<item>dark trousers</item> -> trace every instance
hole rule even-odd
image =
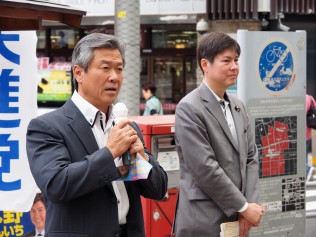
[[[127,225],[126,224],[124,225],[119,225],[119,232],[118,233],[120,237],[127,237]]]

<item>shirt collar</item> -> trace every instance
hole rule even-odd
[[[203,79],[204,84],[207,86],[207,87],[213,94],[219,102],[223,101],[220,97],[216,95],[216,94],[207,84]],[[225,104],[226,105],[230,104],[230,102],[228,94],[225,92],[224,96],[224,100]]]
[[[92,128],[94,125],[95,121],[100,113],[105,120],[106,121],[107,116],[101,111],[100,111],[94,106],[86,100],[80,95],[79,95],[77,91],[74,91],[74,92],[71,99],[81,112],[84,116]],[[109,113],[110,117],[109,119],[112,120],[113,118],[112,112],[113,108],[113,105],[111,105],[109,109]]]
[[[45,234],[45,230],[44,230],[41,232],[39,232],[36,228],[35,231],[35,236],[38,236],[38,234],[42,234],[43,237]]]

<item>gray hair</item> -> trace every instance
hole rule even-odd
[[[72,54],[72,68],[77,65],[83,68],[85,72],[87,72],[90,64],[92,62],[94,55],[94,50],[98,48],[103,48],[118,49],[122,57],[123,62],[123,66],[125,66],[125,45],[121,40],[116,37],[112,35],[108,35],[100,33],[93,33],[86,36],[79,41],[75,47]],[[73,78],[73,82],[76,90],[77,90],[78,84],[75,78]]]

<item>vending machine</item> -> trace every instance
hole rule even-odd
[[[135,121],[141,130],[144,138],[145,145],[157,159],[168,175],[168,190],[164,199],[160,201],[158,201],[142,198],[142,204],[144,217],[146,237],[170,237],[171,235],[172,224],[174,219],[175,207],[178,194],[179,178],[179,161],[175,146],[174,131],[175,115],[163,115],[161,116],[130,116],[131,119]]]

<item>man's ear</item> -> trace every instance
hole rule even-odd
[[[84,71],[83,68],[79,67],[81,66],[75,65],[74,64],[73,71],[74,76],[78,83],[81,82]]]
[[[208,61],[209,60],[207,60],[203,58],[202,60],[201,58],[201,67],[203,68],[207,67]]]
[[[203,74],[207,71],[208,67],[207,69],[209,62],[207,59],[203,58],[202,60],[201,58],[200,64],[201,62],[201,66],[203,73]]]

